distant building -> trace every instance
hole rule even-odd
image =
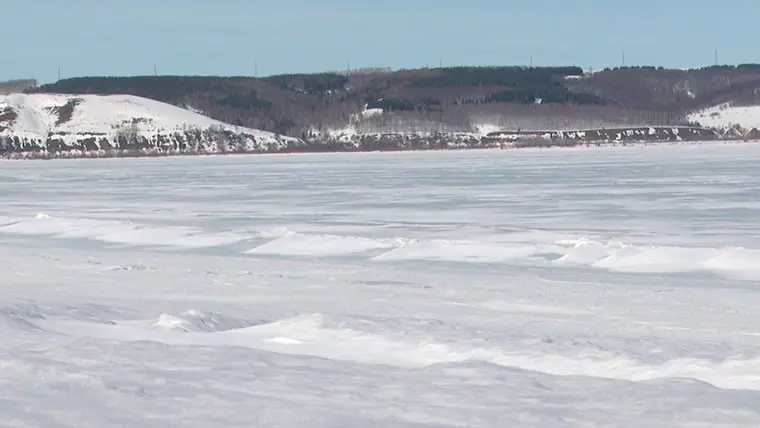
[[[18,80],[11,80],[0,82],[0,94],[5,95],[13,93],[21,93],[29,89],[37,87],[38,83],[36,79],[20,79]]]

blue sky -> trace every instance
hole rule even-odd
[[[252,75],[321,71],[369,66],[410,67],[465,64],[486,65],[528,64],[532,55],[535,65],[575,65],[598,68],[619,65],[625,51],[626,63],[680,67],[711,65],[716,48],[721,63],[760,62],[760,28],[756,21],[760,13],[760,0],[529,0],[389,0],[377,1],[353,0],[0,0],[5,44],[0,69],[0,80],[30,77],[46,82],[56,80],[59,65],[63,77],[90,75],[151,75],[156,65],[159,74]]]

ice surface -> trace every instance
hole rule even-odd
[[[0,406],[5,426],[269,427],[622,426],[759,426],[760,415],[760,331],[755,314],[759,302],[760,260],[758,144],[420,153],[386,153],[0,162],[0,384]]]

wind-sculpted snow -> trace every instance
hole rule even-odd
[[[757,426],[760,420],[760,334],[755,313],[760,304],[757,231],[760,145],[716,145],[461,152],[385,153],[196,158],[71,160],[49,163],[1,161],[0,169],[0,383],[0,411],[7,426],[226,426],[562,427],[573,426]]]
[[[571,239],[556,234],[556,240],[539,240],[525,241],[518,235],[516,239],[506,232],[499,240],[414,239],[399,237],[381,239],[350,235],[299,233],[287,230],[263,231],[256,232],[249,229],[215,231],[208,231],[176,226],[151,226],[120,221],[51,218],[43,213],[31,219],[0,219],[0,235],[21,236],[44,236],[59,239],[79,240],[83,239],[124,246],[169,248],[183,250],[218,247],[226,248],[225,252],[259,256],[318,259],[350,256],[379,263],[392,261],[474,263],[525,266],[544,266],[585,267],[619,272],[662,273],[708,272],[735,279],[760,280],[760,270],[755,261],[760,259],[760,250],[729,246],[717,248],[706,247],[633,244],[619,241],[605,241],[586,238]],[[241,246],[253,246],[240,252]]]

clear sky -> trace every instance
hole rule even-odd
[[[369,66],[386,66],[395,68],[446,65],[492,65],[529,64],[532,56],[534,65],[574,65],[597,68],[620,65],[624,51],[627,64],[687,67],[713,64],[715,48],[721,63],[760,62],[760,0],[372,0],[0,0],[4,46],[0,64],[0,80],[31,77],[44,82],[55,81],[60,65],[62,77],[93,75],[153,75],[155,65],[159,74],[245,75],[324,71]]]

